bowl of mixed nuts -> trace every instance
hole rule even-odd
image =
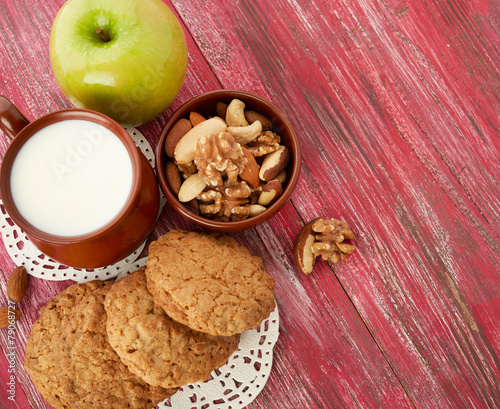
[[[267,220],[279,211],[289,199],[299,177],[301,156],[298,138],[290,121],[284,113],[272,103],[253,93],[237,90],[217,90],[200,95],[188,101],[175,111],[163,129],[155,152],[159,184],[168,202],[173,209],[197,225],[212,230],[231,232],[249,229]]]

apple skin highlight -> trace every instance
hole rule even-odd
[[[188,58],[187,46],[183,30],[175,15],[161,0],[69,0],[60,9],[53,23],[50,38],[50,61],[55,78],[64,95],[77,107],[95,110],[113,118],[122,125],[138,126],[150,121],[165,111],[177,96],[183,84],[187,68]],[[97,33],[97,29],[102,29],[102,34]]]

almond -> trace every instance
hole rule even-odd
[[[308,223],[302,228],[295,241],[293,250],[294,260],[296,265],[301,272],[307,275],[313,271],[316,259],[312,251],[312,245],[315,241],[315,233],[312,229],[313,224],[320,218],[315,218]]]
[[[196,112],[191,112],[189,118],[191,123],[193,127],[206,120],[202,115]]]
[[[176,196],[178,195],[180,187],[181,187],[181,177],[178,169],[174,162],[168,162],[165,168],[165,174],[168,186],[169,186],[173,194]]]
[[[222,102],[218,102],[216,105],[216,112],[217,116],[218,116],[225,119],[226,117],[228,104]]]
[[[10,325],[17,321],[18,321],[21,316],[21,311],[18,310],[11,307],[0,307],[0,328],[8,327]]]
[[[195,198],[184,204],[187,209],[193,213],[197,215],[199,215],[199,207],[198,200]]]
[[[260,179],[264,181],[270,181],[278,177],[282,171],[284,171],[290,159],[290,155],[289,151],[286,146],[281,145],[276,151],[266,155],[262,163],[259,174]]]
[[[179,190],[178,197],[180,202],[188,202],[197,197],[205,188],[207,184],[200,175],[197,173],[192,175],[184,181]]]
[[[24,266],[20,266],[13,270],[9,278],[7,285],[7,294],[10,299],[14,302],[20,302],[24,296],[26,292],[28,284],[28,275],[26,270]]]
[[[267,206],[271,204],[281,195],[282,191],[282,187],[281,183],[277,180],[272,180],[265,185],[262,189],[262,193],[260,195],[258,200],[258,204],[263,206]]]
[[[245,148],[243,146],[242,149],[243,153],[248,162],[243,171],[239,176],[250,185],[254,189],[258,187],[260,183],[259,172],[259,167],[254,156]]]
[[[246,119],[250,124],[255,122],[256,121],[260,121],[262,125],[262,129],[265,130],[271,130],[272,128],[272,123],[270,119],[263,115],[255,111],[251,110],[245,110],[244,113]]]
[[[169,132],[165,140],[165,151],[168,157],[173,158],[174,154],[175,148],[180,139],[192,128],[191,122],[184,118],[183,118],[176,122]]]

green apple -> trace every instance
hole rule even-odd
[[[151,120],[162,113],[173,101],[181,89],[186,73],[188,57],[186,42],[183,30],[177,18],[161,0],[68,0],[59,11],[54,21],[50,37],[50,59],[55,78],[66,97],[77,107],[98,111],[107,115],[124,125],[138,126]]]

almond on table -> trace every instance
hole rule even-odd
[[[28,275],[25,266],[20,266],[13,270],[9,278],[7,285],[7,295],[9,299],[16,303],[21,301],[25,294],[27,289],[28,283]]]
[[[14,309],[10,307],[0,307],[0,328],[4,328],[9,326],[10,325],[14,322],[18,321],[22,314],[20,310]]]

